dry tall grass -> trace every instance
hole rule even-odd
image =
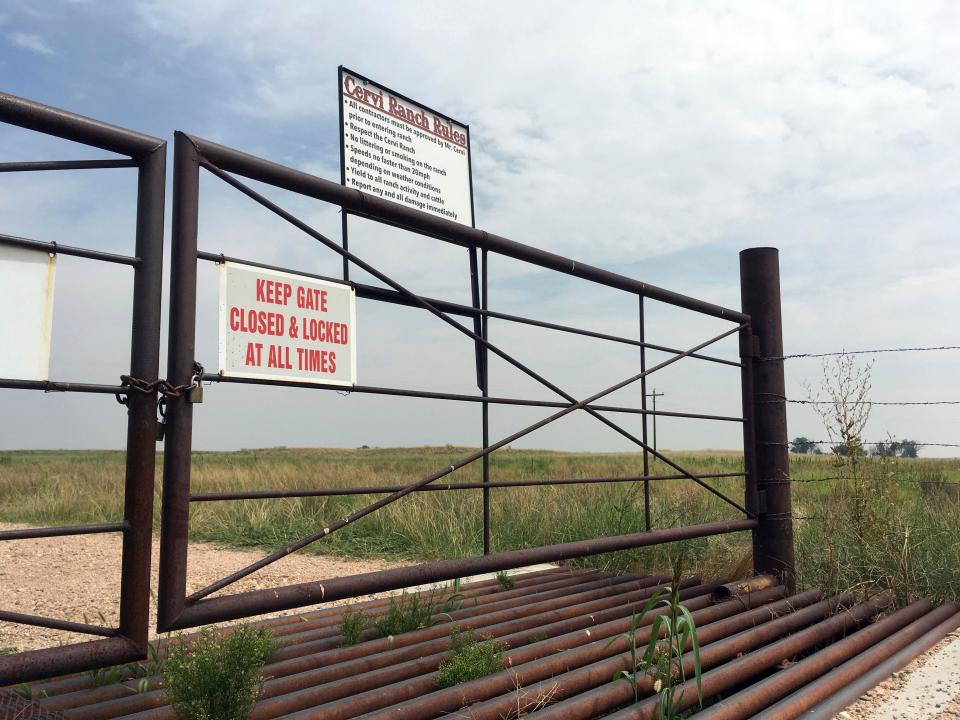
[[[839,474],[829,457],[792,456],[794,507],[798,519],[796,529],[800,584],[836,590],[867,581],[895,588],[902,601],[919,594],[935,598],[958,597],[960,585],[960,460],[899,460],[893,463],[867,460],[868,487],[851,488],[846,481],[816,481]],[[282,448],[221,453],[195,453],[193,465],[193,492],[389,485],[408,483],[465,455],[468,449],[448,447],[345,450]],[[118,452],[26,452],[0,453],[0,520],[45,525],[114,521],[121,516],[123,454]],[[492,492],[492,542],[495,551],[643,530],[643,492],[638,483],[497,489]],[[347,556],[432,559],[473,555],[481,552],[481,493],[477,490],[416,493],[309,547],[306,551]],[[191,538],[237,547],[277,548],[307,534],[380,496],[360,495],[344,497],[256,500],[193,504],[191,515]],[[642,457],[632,453],[570,453],[505,449],[492,456],[491,468],[495,480],[639,475]],[[651,482],[653,525],[667,527],[738,517],[737,511],[687,480]],[[742,533],[686,542],[689,571],[713,578],[749,569],[750,535]],[[650,571],[670,568],[670,545],[585,559],[583,563],[617,568],[639,566]],[[699,473],[739,472],[743,461],[738,453],[671,453],[673,460]],[[742,478],[711,480],[712,485],[734,498],[742,497]],[[850,515],[851,492],[865,492],[869,512],[855,521]],[[456,472],[451,482],[480,481],[478,464]],[[671,469],[653,462],[652,473],[669,474]]]

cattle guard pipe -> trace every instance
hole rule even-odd
[[[774,574],[792,593],[795,588],[795,571],[791,495],[789,476],[788,441],[785,404],[761,402],[760,398],[783,397],[785,393],[783,360],[758,361],[757,357],[778,358],[783,355],[781,308],[778,250],[774,248],[751,248],[740,252],[741,299],[743,312],[751,317],[751,334],[741,336],[741,353],[743,362],[745,463],[747,474],[747,507],[758,515],[758,524],[753,533],[754,574]]]
[[[185,608],[178,617],[168,619],[161,631],[177,630],[227,620],[403,588],[416,585],[445,581],[467,576],[545,562],[551,562],[695,538],[755,529],[757,520],[742,519],[550,545],[468,558],[441,561],[332,579],[324,582],[311,582],[272,589],[251,591],[201,600]]]

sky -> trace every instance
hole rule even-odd
[[[439,2],[23,2],[0,3],[0,89],[170,140],[179,129],[333,180],[339,179],[337,66],[343,65],[470,125],[477,227],[726,307],[739,308],[738,251],[769,245],[780,249],[785,351],[791,353],[960,344],[960,122],[958,5],[947,2],[675,3]],[[195,447],[477,445],[480,437],[480,406],[297,389],[210,385],[195,415]],[[114,170],[0,175],[0,232],[118,252],[133,252],[134,171]],[[128,366],[131,278],[128,269],[60,256],[57,269],[51,380],[115,383]],[[472,344],[424,312],[360,301],[358,308],[358,381],[368,384],[474,393]],[[639,330],[636,297],[499,257],[491,258],[490,308],[635,338]],[[201,182],[200,248],[316,273],[336,274],[340,259],[208,174]],[[0,423],[0,448],[122,448],[125,414],[110,396],[74,396],[5,390]],[[640,353],[632,347],[492,321],[490,339],[578,398],[637,373]],[[351,218],[351,249],[421,294],[467,303],[470,294],[465,249]],[[956,351],[875,355],[871,399],[878,401],[960,400]],[[660,409],[740,415],[737,369],[685,359],[649,377]],[[866,433],[871,441],[902,436],[930,443],[960,443],[960,406],[874,407]],[[632,449],[630,443],[581,412],[518,441],[518,447],[611,451]],[[647,301],[647,339],[684,349],[727,329],[730,324]],[[738,448],[739,424],[661,418],[657,442],[661,448]],[[0,128],[1,161],[103,157],[103,153],[6,126]],[[209,369],[217,365],[217,275],[213,265],[199,268],[197,358]],[[340,237],[338,208],[261,186],[263,192],[330,237]],[[491,394],[547,399],[556,397],[499,360],[491,364]],[[785,365],[788,397],[805,400],[822,382],[821,360],[796,358]],[[547,414],[541,409],[494,407],[490,437],[501,438]],[[788,407],[789,435],[825,439],[823,426],[808,406]],[[639,386],[611,395],[610,402],[639,403]],[[733,338],[712,348],[720,357],[737,357]],[[924,448],[923,455],[956,454],[956,450]],[[638,417],[628,416],[623,426],[639,433]]]

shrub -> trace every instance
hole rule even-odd
[[[182,639],[172,645],[163,670],[163,685],[175,714],[182,720],[244,720],[248,715],[256,699],[262,679],[256,672],[272,657],[277,648],[268,629],[240,626],[224,637],[212,628],[205,628],[197,639],[191,642]]]
[[[453,629],[450,646],[454,656],[440,663],[437,682],[441,688],[449,687],[493,674],[502,669],[502,655],[506,646],[502,643],[494,641],[488,634],[479,643],[473,631],[463,632]]]
[[[427,627],[430,625],[433,613],[433,606],[432,599],[425,601],[419,594],[410,596],[403,592],[399,599],[392,597],[386,614],[377,620],[375,624],[378,631],[384,636],[391,636]]]
[[[343,616],[340,625],[340,631],[342,638],[340,646],[348,646],[357,644],[363,631],[369,626],[369,620],[363,612],[359,611],[347,610]]]

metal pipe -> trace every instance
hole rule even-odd
[[[35,102],[10,94],[0,92],[0,121],[50,135],[138,158],[151,153],[164,144],[163,140],[50,106]]]
[[[483,455],[481,470],[483,488],[482,505],[483,539],[483,555],[489,555],[491,551],[491,527],[490,460],[489,455]],[[488,279],[488,252],[485,248],[481,254],[481,264],[480,309],[485,312],[488,308],[489,284]],[[489,397],[489,355],[486,345],[477,345],[479,360],[482,365],[482,378],[481,391],[484,398]],[[490,442],[489,423],[489,403],[483,402],[481,409],[481,442],[484,449],[488,447]],[[488,329],[488,317],[485,313],[480,319],[479,333],[485,342],[489,340]],[[474,255],[477,249],[471,248]]]
[[[649,480],[646,479],[649,474],[649,450],[644,446],[642,453],[642,474],[644,478],[643,483],[644,513],[645,528],[648,532],[652,527]],[[644,299],[641,295],[638,299],[639,314],[640,366],[642,372],[646,371],[645,322]],[[647,400],[647,380],[645,375],[641,380],[640,386],[641,400],[641,409],[645,412],[642,416],[641,438],[645,446],[648,443]]]
[[[41,390],[45,392],[74,392],[100,394],[123,395],[129,394],[129,389],[125,386],[52,381],[41,381],[0,378],[0,388],[9,389],[32,390]]]
[[[756,422],[753,431],[756,480],[756,488],[765,503],[766,510],[758,514],[759,524],[754,536],[754,570],[756,574],[776,574],[789,589],[795,587],[795,570],[791,492],[789,473],[787,417],[784,404],[757,402],[760,397],[784,397],[785,391],[783,360],[752,364],[754,398],[752,402]],[[752,248],[740,252],[741,293],[743,312],[750,316],[750,323],[757,345],[748,349],[766,358],[783,357],[783,345],[778,251],[774,248]]]
[[[117,636],[119,631],[115,628],[110,628],[88,624],[45,617],[16,612],[0,610],[0,621],[8,622],[85,634],[107,637]]]
[[[596,539],[571,542],[492,554],[487,556],[433,562],[411,567],[386,570],[317,582],[311,582],[265,590],[255,590],[223,597],[211,598],[187,608],[170,629],[180,629],[209,623],[215,619],[219,621],[392,590],[401,588],[545,562],[551,562],[698,537],[750,530],[755,526],[755,520],[735,520]]]
[[[539,400],[532,400],[516,398],[461,394],[364,385],[354,385],[349,388],[349,393],[374,394],[431,399],[482,403],[554,408],[569,408],[570,402]],[[344,393],[344,386],[319,383],[260,379],[222,376],[215,373],[205,373],[202,378],[203,382],[220,383],[246,384],[301,388],[317,390],[333,390]],[[668,411],[657,411],[621,406],[612,406],[591,404],[590,407],[598,411],[607,412],[661,416],[734,422],[743,422],[742,418],[738,417]]]
[[[12,162],[0,163],[0,173],[13,172],[94,169],[128,168],[137,166],[137,162],[133,160],[121,159],[101,159],[99,160],[55,161],[44,161]]]
[[[477,308],[445,300],[428,297],[423,297],[432,305],[445,313],[471,317],[479,316],[503,320],[624,344],[632,345],[652,350],[674,354],[682,352],[682,350],[657,344],[644,342],[631,338],[608,334],[581,328],[538,320],[522,316],[489,310],[485,307]],[[330,282],[343,282],[339,278],[311,273],[298,269],[268,264],[206,251],[197,251],[197,259],[218,263],[231,262],[300,275]],[[358,297],[416,308],[421,307],[404,295],[393,289],[351,281],[349,283],[356,291]],[[689,357],[725,365],[740,367],[740,362],[698,353],[693,353]]]
[[[436,672],[439,662],[453,653],[446,651],[429,658],[419,658],[401,666],[394,666],[366,674],[348,676],[336,682],[295,692],[261,704],[251,715],[251,720],[266,720],[280,716],[302,720],[321,718],[325,720],[340,720],[364,713],[376,711],[389,706],[388,712],[393,713],[398,701],[416,698],[423,700],[423,696],[437,688]],[[590,641],[607,637],[595,625],[566,639],[573,641],[559,645],[551,639],[538,644],[537,656],[545,659],[535,665],[554,662],[558,652],[565,658],[589,642],[592,648],[599,643]],[[427,710],[429,716],[441,713],[434,702],[418,709],[422,711]],[[664,609],[645,618],[645,625],[652,623],[654,616],[663,613]],[[629,631],[631,619],[627,619],[621,623]],[[514,662],[505,656],[502,663],[510,665]],[[462,693],[457,708],[464,704]],[[500,637],[500,633],[493,633],[494,637]],[[551,651],[549,647],[559,648]]]
[[[433,484],[420,488],[416,492],[475,490],[485,488],[506,488],[598,484],[641,481],[678,480],[687,479],[684,474],[647,476],[580,478],[565,478],[550,480],[527,480],[501,481],[488,483],[472,482]],[[278,490],[243,492],[199,493],[189,496],[192,502],[314,497],[339,496],[392,493],[402,489],[406,486],[357,486],[344,488],[327,488],[296,490]],[[704,479],[734,477],[743,477],[743,473],[714,473],[698,475]]]
[[[214,175],[293,225],[331,250],[344,256],[348,255],[353,263],[424,308],[461,333],[471,338],[519,370],[571,403],[569,407],[507,438],[464,461],[469,463],[496,449],[552,422],[579,408],[640,447],[649,448],[641,440],[592,408],[591,403],[724,338],[740,330],[742,326],[723,333],[682,353],[662,362],[650,369],[614,385],[584,400],[577,400],[541,375],[430,304],[424,299],[358,257],[349,253],[337,244],[272,201],[241,182],[206,158],[200,158],[200,164]],[[687,474],[690,479],[748,516],[752,516],[751,512],[654,449],[650,451],[658,459],[678,471]],[[406,493],[399,493],[375,503],[331,525],[327,530],[333,532],[363,516],[397,500]],[[255,563],[229,577],[229,582],[234,582],[264,565]],[[187,599],[195,600],[223,587],[216,582]],[[444,476],[445,472],[438,473],[410,486],[410,492],[420,483],[425,484]],[[275,555],[260,562],[270,563],[288,553]],[[318,535],[299,541],[308,544],[318,539]],[[451,466],[450,473],[457,467]]]
[[[354,678],[370,679],[374,670],[400,668],[399,672],[409,671],[413,660],[448,652],[449,634],[433,632],[428,629],[396,636],[392,641],[379,641],[371,650],[371,643],[316,652],[284,659],[281,652],[260,672],[271,678],[265,683],[253,717],[274,716],[294,709],[313,698],[336,692],[343,685],[330,687],[322,684]],[[470,624],[477,632],[499,636],[510,631],[516,642],[526,642],[530,633],[538,630],[544,622],[554,618],[567,618],[566,622],[594,623],[601,612],[596,608],[607,607],[621,613],[628,612],[629,602],[642,603],[651,595],[661,578],[647,578],[637,583],[638,590],[626,590],[603,599],[589,599],[597,593],[580,593],[584,602],[569,606],[540,602],[534,604],[534,615],[529,608],[487,615]],[[63,698],[53,703],[44,703],[44,707],[65,709],[68,720],[101,720],[159,707],[160,717],[166,717],[169,712],[161,707],[168,701],[161,690],[131,695],[126,686],[117,688],[94,691],[97,702],[89,703]],[[702,597],[712,589],[713,585],[697,587],[685,592],[699,591]],[[542,610],[555,605],[553,610]]]
[[[343,613],[352,610],[375,611],[388,604],[391,597],[381,597],[340,606],[325,608],[300,615],[291,615],[268,618],[253,621],[247,624],[256,627],[281,627],[287,624],[301,625],[301,618],[332,618],[334,622],[339,622]],[[555,584],[553,576],[562,576],[570,582],[576,582],[578,578],[599,576],[599,571],[593,570],[578,571],[574,573],[557,567],[538,571],[533,571],[516,576],[515,583],[520,592],[529,587],[548,587]],[[57,679],[34,685],[36,691],[41,691],[51,697],[81,692],[92,687],[92,681],[88,675],[76,675]],[[480,581],[462,586],[462,590],[479,594],[491,591],[491,586],[497,589],[501,587],[498,581],[493,579],[486,581]],[[158,650],[162,653],[170,643],[170,639],[159,639]],[[188,641],[199,634],[196,633],[177,636]],[[232,627],[223,627],[219,630],[226,635],[232,631]],[[63,707],[69,707],[72,703],[72,699],[69,699]],[[481,595],[479,602],[490,602]],[[278,674],[272,670],[270,674]],[[105,692],[101,688],[97,692]]]
[[[890,615],[802,660],[791,665],[731,696],[720,700],[703,711],[701,720],[735,720],[746,717],[751,717],[789,693],[832,671],[836,666],[888,637],[930,611],[932,607],[928,600],[920,600]],[[843,687],[832,680],[834,687]]]
[[[831,718],[862,695],[960,627],[960,615],[957,604],[948,604],[936,609],[878,644],[874,647],[831,670],[829,674],[788,696],[759,715],[764,720],[803,716],[816,720]]]
[[[0,541],[11,540],[18,540],[92,534],[112,532],[122,532],[128,528],[127,522],[96,524],[73,526],[66,526],[39,528],[28,528],[0,531]]]
[[[75,672],[82,668],[103,667],[135,661],[142,657],[141,651],[125,638],[120,637],[102,639],[40,650],[27,651],[7,656],[0,656],[0,687],[13,684]]]
[[[644,443],[589,407],[590,403],[627,386],[644,376],[654,372],[683,358],[683,354],[668,359],[646,371],[615,384],[582,400],[576,401],[531,371],[527,372],[571,400],[571,405],[508,436],[479,451],[475,452],[443,469],[428,475],[400,490],[353,512],[331,523],[320,531],[300,539],[266,556],[195,592],[186,598],[186,604],[190,605],[286,556],[331,534],[431,483],[446,476],[463,467],[577,410],[584,410],[626,437],[646,447]],[[654,456],[672,467],[742,512],[747,512],[743,507],[670,459],[653,450]],[[736,327],[691,349],[688,353],[706,346],[737,331]],[[484,346],[519,367],[523,366],[484,340]],[[443,315],[439,314],[468,334],[473,335],[470,331]],[[376,272],[358,260],[358,265],[369,272]],[[478,336],[473,337],[477,340],[483,340]]]
[[[735,581],[730,583],[723,584],[714,591],[713,596],[713,600],[717,602],[734,598],[738,598],[760,590],[772,587],[777,584],[775,576],[769,575],[760,575],[748,579]]]
[[[748,319],[742,313],[666,290],[489,233],[427,214],[261,158],[193,136],[188,137],[204,157],[223,170],[338,205],[354,214],[458,244],[478,247],[528,263],[648,297],[676,306],[739,323]]]
[[[0,245],[6,245],[44,251],[54,255],[58,254],[85,258],[126,265],[135,267],[141,262],[141,258],[93,250],[51,242],[41,241],[9,235],[0,234]]]
[[[585,583],[569,584],[549,590],[537,590],[532,593],[499,600],[483,607],[453,609],[435,613],[436,617],[429,628],[404,633],[400,644],[409,644],[448,635],[450,630],[441,626],[453,623],[464,630],[486,624],[517,619],[548,610],[558,610],[608,596],[622,596],[634,587],[645,588],[662,583],[664,578],[643,578],[633,575],[599,579]],[[273,656],[276,661],[312,654],[318,651],[337,648],[342,645],[338,627],[326,627],[318,630],[308,630],[285,637],[285,645]],[[361,641],[378,640],[380,634],[375,630],[368,630],[360,636]],[[362,642],[352,653],[362,650],[369,653],[378,651],[375,646],[364,646]],[[398,638],[393,638],[385,642],[387,648],[398,648]],[[429,593],[429,599],[435,599],[436,595]]]
[[[390,686],[382,685],[385,698],[377,698],[373,692],[361,696],[355,695],[349,700],[362,705],[362,710],[368,712],[390,705],[379,716],[388,715],[395,720],[424,720],[456,711],[463,707],[507,693],[531,682],[546,679],[598,659],[621,652],[623,644],[616,637],[634,630],[641,638],[650,635],[647,629],[656,617],[669,611],[662,607],[647,613],[635,627],[631,608],[620,608],[618,618],[609,621],[597,615],[595,624],[556,636],[551,625],[540,629],[548,638],[532,644],[524,644],[522,637],[509,636],[498,638],[509,647],[502,660],[505,670],[483,678],[444,689],[436,689],[436,664],[449,653],[436,656],[429,674],[415,680]],[[725,618],[741,609],[741,605],[728,603],[709,607],[708,596],[694,594],[703,591],[701,587],[690,589],[693,598],[684,602],[699,623],[707,623]],[[763,603],[783,596],[783,588],[768,594]],[[333,706],[325,706],[324,716]],[[504,716],[510,714],[507,706]]]
[[[794,656],[849,630],[861,622],[869,620],[892,602],[891,596],[877,596],[805,629],[766,645],[755,649],[716,668],[703,673],[701,679],[703,697],[714,696],[742,683],[760,673],[772,670],[784,660]],[[612,720],[655,720],[658,711],[659,698],[655,696],[608,716]],[[697,681],[693,679],[676,686],[673,701],[673,712],[683,711],[696,705],[698,701]],[[687,678],[692,675],[693,665],[692,658],[685,656],[684,668]],[[644,683],[646,693],[652,688],[652,680]]]
[[[127,433],[124,494],[124,521],[127,527],[122,537],[119,624],[121,634],[139,649],[142,657],[146,657],[148,646],[154,489],[157,433],[157,394],[155,390],[149,393],[137,392],[127,394]],[[161,318],[164,221],[164,198],[166,179],[166,143],[162,142],[151,151],[139,155],[136,225],[136,255],[141,259],[134,272],[131,330],[130,376],[151,383],[158,381]]]
[[[167,380],[176,385],[188,384],[194,374],[197,270],[196,256],[197,246],[199,190],[199,160],[194,145],[180,133],[175,136],[174,153],[170,299]],[[158,632],[169,631],[183,611],[186,592],[187,549],[192,441],[192,406],[185,396],[168,398],[165,425],[157,625]]]
[[[499,607],[488,607],[486,613],[457,621],[457,626],[464,630],[516,622],[519,630],[536,623],[539,615],[550,612],[561,618],[587,610],[586,603],[593,609],[601,609],[622,602],[634,592],[645,598],[654,591],[650,588],[663,583],[664,577],[640,579],[619,577],[583,584],[582,588],[574,586],[544,593],[536,593],[530,598],[519,598],[498,603]],[[437,624],[389,638],[378,638],[373,632],[366,639],[371,641],[348,647],[339,647],[339,641],[332,643],[328,641],[312,642],[309,636],[292,646],[287,646],[275,653],[274,660],[278,662],[288,659],[312,655],[321,650],[332,650],[332,654],[326,658],[326,662],[335,663],[341,660],[398,648],[440,638],[445,640],[449,634],[448,622]]]
[[[515,665],[495,675],[458,686],[462,700],[453,710],[472,720],[498,720],[520,707],[525,712],[539,705],[543,695],[549,695],[555,700],[573,696],[577,693],[599,685],[603,689],[609,685],[612,678],[631,664],[628,637],[616,637],[612,643],[602,636],[590,643],[538,661]],[[796,614],[796,609],[805,607],[823,597],[817,590],[737,614],[742,607],[737,600],[694,611],[694,620],[701,632],[708,631],[705,644],[723,639],[742,630],[774,622],[780,613]],[[384,720],[388,717],[394,720],[412,720],[429,716],[420,709],[437,709],[436,702],[448,710],[454,699],[441,691],[426,698],[422,697],[390,707],[382,713],[372,714],[368,720]],[[650,622],[645,617],[634,635],[633,644],[638,648],[646,645],[651,634],[649,625],[656,614],[664,614],[664,608],[650,615]],[[799,618],[822,613],[821,604]]]

